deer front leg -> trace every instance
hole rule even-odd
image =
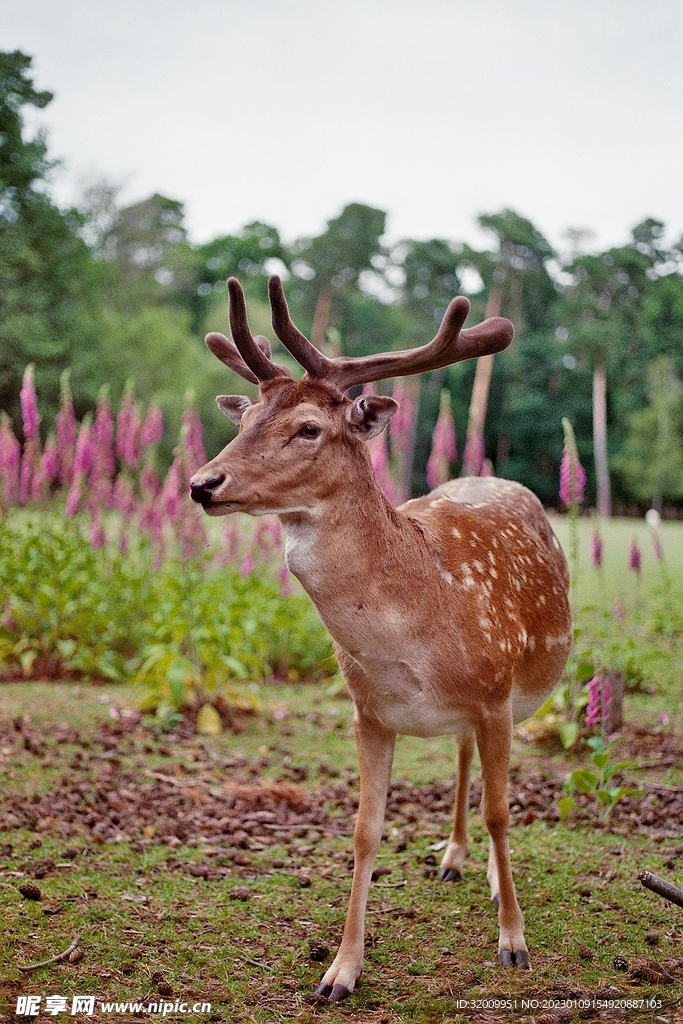
[[[498,905],[499,933],[499,960],[502,965],[529,968],[529,960],[524,935],[522,914],[517,900],[512,874],[508,840],[509,810],[507,795],[507,783],[512,734],[512,715],[509,703],[500,708],[489,711],[477,727],[477,742],[481,759],[483,785],[482,812],[490,837],[490,849],[488,875],[493,901]]]
[[[387,793],[390,780],[396,734],[385,730],[357,712],[354,724],[360,771],[360,799],[354,835],[354,869],[350,899],[342,941],[334,961],[324,976],[316,994],[335,1002],[349,995],[353,990],[362,971],[364,955],[364,921],[368,894],[374,862],[382,834]]]
[[[474,732],[469,732],[460,739],[458,745],[458,763],[456,785],[453,829],[440,866],[439,877],[441,881],[455,881],[461,879],[464,862],[468,852],[468,834],[470,770],[474,746]]]

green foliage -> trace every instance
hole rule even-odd
[[[677,501],[683,498],[683,389],[668,357],[659,357],[648,366],[648,403],[646,407],[630,414],[627,419],[628,431],[621,455],[613,460],[614,467],[623,475],[631,491],[641,500],[647,502]]]
[[[589,757],[595,771],[585,768],[575,769],[569,776],[564,785],[565,796],[558,801],[561,819],[565,820],[572,811],[576,809],[575,792],[595,797],[596,810],[601,821],[606,821],[616,803],[625,796],[639,795],[642,791],[629,787],[608,785],[614,775],[628,767],[634,767],[634,761],[626,760],[610,763],[610,749],[614,742],[606,742],[601,736],[594,736],[585,740],[593,752]]]
[[[53,96],[47,92],[36,92],[27,73],[32,59],[18,51],[0,54],[0,278],[3,283],[0,304],[0,408],[7,410],[18,425],[19,419],[18,396],[24,367],[30,362],[36,363],[36,380],[46,405],[57,411],[60,373],[71,363],[75,350],[98,333],[98,312],[94,294],[93,262],[87,247],[77,234],[81,218],[73,211],[64,215],[51,202],[43,188],[49,169],[45,139],[40,133],[32,140],[24,140],[22,107],[29,105],[44,108]]]
[[[142,542],[126,557],[115,549],[92,549],[76,521],[45,515],[38,519],[0,520],[0,577],[3,581],[4,608],[0,624],[0,662],[6,670],[30,676],[37,672],[54,677],[71,676],[138,682],[147,708],[165,704],[175,711],[209,694],[254,704],[248,688],[236,686],[278,675],[292,678],[309,677],[332,667],[330,641],[309,602],[302,594],[284,598],[267,568],[243,578],[234,567],[217,568],[204,560],[168,559],[160,569],[153,566],[152,551]]]

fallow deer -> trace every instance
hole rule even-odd
[[[368,393],[352,399],[346,393],[354,386],[386,378],[418,373],[504,349],[513,338],[513,325],[498,316],[463,330],[470,302],[461,296],[451,302],[433,342],[413,350],[353,358],[323,356],[292,323],[279,278],[268,282],[274,332],[306,372],[299,381],[272,360],[268,339],[251,336],[243,293],[236,279],[228,281],[232,341],[216,332],[207,336],[208,349],[240,375],[259,386],[258,399],[222,395],[217,404],[240,427],[237,437],[192,477],[191,496],[213,517],[239,512],[277,515],[285,529],[287,565],[308,592],[331,636],[354,706],[354,725],[360,768],[360,800],[354,835],[354,872],[342,943],[316,994],[334,1003],[352,992],[363,968],[365,913],[374,860],[381,837],[396,734],[427,737],[453,733],[459,744],[454,824],[439,870],[442,881],[459,880],[468,850],[469,773],[476,738],[483,779],[482,814],[490,835],[488,879],[499,922],[499,962],[505,966],[529,967],[522,915],[515,893],[508,844],[509,810],[506,791],[513,726],[539,708],[561,676],[572,640],[567,563],[538,499],[520,484],[502,479],[465,477],[445,484],[425,496],[392,508],[377,484],[365,442],[383,430],[398,407],[394,399]]]

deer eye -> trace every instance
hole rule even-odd
[[[298,432],[298,435],[305,438],[310,439],[316,438],[320,433],[320,429],[315,423],[307,423],[302,426]]]

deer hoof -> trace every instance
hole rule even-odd
[[[336,1002],[342,1000],[350,995],[350,991],[346,986],[339,984],[334,984],[328,997],[328,1002]]]
[[[327,999],[332,991],[332,986],[323,982],[315,991],[314,995]]]
[[[499,894],[496,894],[490,898],[495,907],[498,909],[500,908],[500,898]]]
[[[504,967],[508,968],[517,967],[528,970],[530,969],[529,957],[527,949],[521,949],[516,951],[512,951],[508,949],[500,949],[498,955],[499,962]]]
[[[461,872],[457,869],[442,868],[439,873],[439,879],[443,882],[460,881],[462,878]]]

